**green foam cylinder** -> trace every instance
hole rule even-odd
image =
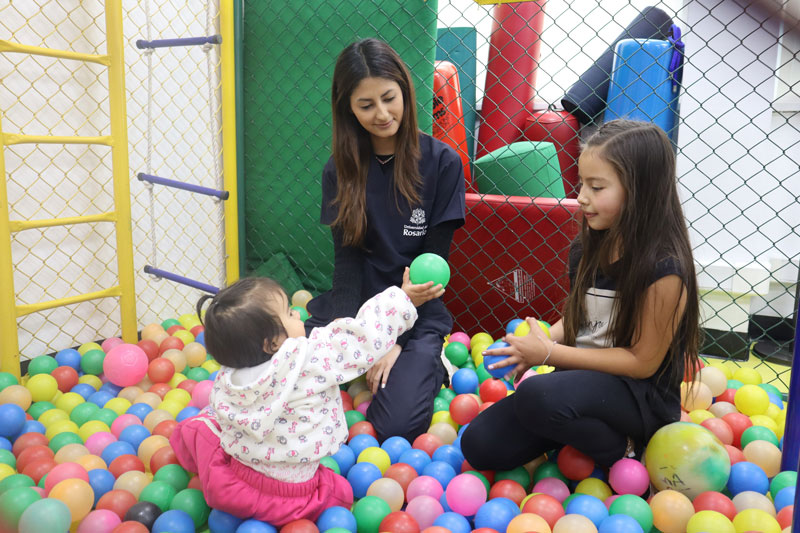
[[[511,196],[565,198],[565,192],[556,150],[552,142],[544,142],[524,141],[501,147],[475,161],[475,181],[481,194],[495,194]]]

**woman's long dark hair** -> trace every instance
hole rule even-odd
[[[622,120],[605,123],[589,140],[583,150],[590,150],[614,168],[626,192],[626,198],[617,222],[607,230],[591,230],[584,219],[579,236],[583,252],[564,311],[565,343],[573,344],[586,315],[585,296],[599,271],[609,274],[615,251],[619,252],[618,261],[613,265],[617,286],[613,318],[609,328],[615,346],[630,346],[636,342],[647,289],[652,283],[657,264],[666,259],[674,259],[679,265],[686,301],[683,313],[676,307],[672,319],[677,327],[665,359],[671,363],[670,383],[681,383],[685,361],[691,376],[697,368],[700,335],[698,289],[690,241],[678,194],[675,156],[669,140],[660,128],[650,123]]]
[[[396,82],[401,89],[404,106],[403,116],[396,136],[394,167],[394,185],[396,195],[403,196],[412,207],[419,203],[419,187],[421,183],[418,167],[420,156],[415,90],[408,70],[399,55],[386,43],[378,39],[370,38],[352,43],[340,53],[335,66],[331,93],[333,128],[333,144],[332,149],[338,182],[337,194],[334,203],[338,208],[338,214],[332,225],[341,231],[344,245],[362,245],[366,229],[366,181],[371,158],[374,154],[369,134],[359,123],[351,109],[351,95],[363,79],[371,77],[388,79]]]

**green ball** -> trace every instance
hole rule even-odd
[[[534,473],[533,482],[537,483],[541,480],[548,477],[557,478],[569,484],[569,482],[559,469],[555,462],[547,461],[537,467]]]
[[[103,408],[96,411],[90,420],[97,420],[103,422],[110,427],[113,422],[118,416],[116,412],[107,408]]]
[[[482,383],[488,379],[492,379],[494,377],[485,369],[485,365],[482,361],[476,368],[476,372],[480,383]]]
[[[172,510],[181,510],[187,513],[192,519],[196,527],[199,527],[206,523],[211,510],[204,498],[203,494],[200,490],[187,488],[177,493],[172,500],[169,508]]]
[[[153,478],[154,481],[162,481],[167,483],[174,487],[177,491],[181,491],[187,488],[190,480],[190,476],[184,468],[177,464],[167,464],[158,469]]]
[[[30,487],[19,487],[12,488],[0,494],[0,531],[16,531],[20,517],[27,507],[36,501],[41,499],[39,493]]]
[[[79,444],[83,444],[83,441],[79,435],[73,432],[63,432],[54,436],[49,442],[49,448],[56,454],[64,445],[75,443]]]
[[[49,474],[49,472],[48,472],[41,477],[39,483],[38,481],[37,487],[44,489],[45,487],[46,479]]]
[[[475,370],[476,370],[476,367],[472,358],[470,358],[460,367],[463,368]]]
[[[410,281],[415,284],[423,284],[433,280],[434,286],[441,285],[443,289],[448,284],[450,277],[450,269],[448,264],[441,256],[431,253],[423,253],[415,258],[410,265],[409,272]]]
[[[773,478],[770,484],[770,493],[774,499],[781,489],[791,486],[796,486],[797,480],[797,472],[788,470],[779,473]]]
[[[490,484],[488,480],[485,475],[482,474],[482,473],[475,470],[468,470],[463,473],[465,473],[476,476],[484,485],[486,489],[487,495],[490,491]]]
[[[566,510],[570,502],[575,498],[581,494],[578,493],[573,493],[568,496],[562,503],[564,510]]]
[[[653,515],[652,510],[649,505],[645,500],[638,496],[630,494],[620,496],[613,501],[609,508],[609,515],[622,514],[630,516],[636,520],[645,532],[650,531],[653,526]]]
[[[434,412],[449,411],[449,401],[444,398],[438,396],[434,398]]]
[[[304,323],[310,316],[307,310],[303,307],[299,306],[292,306],[291,309],[298,312],[300,318]]]
[[[437,394],[437,396],[445,400],[449,403],[457,395],[453,389],[449,388],[441,388]]]
[[[0,372],[0,391],[11,385],[15,385],[20,384],[18,380],[13,374],[6,372]]]
[[[69,416],[70,420],[76,423],[79,427],[90,420],[100,411],[100,407],[94,403],[90,402],[84,402],[74,407]]]
[[[171,327],[177,325],[181,325],[179,320],[172,318],[164,320],[161,324],[162,328],[166,331],[167,330]]]
[[[379,527],[381,522],[391,511],[389,504],[382,499],[376,496],[368,495],[356,502],[352,511],[357,523],[357,527],[358,533],[379,533]]]
[[[178,491],[169,483],[162,481],[154,481],[144,487],[140,493],[138,501],[148,501],[158,506],[163,512],[169,510],[172,502]]]
[[[16,468],[16,458],[13,453],[9,450],[4,449],[0,449],[0,464],[6,464],[12,467],[12,468]]]
[[[350,410],[345,412],[345,417],[348,428],[352,427],[355,423],[366,420],[366,417],[360,412],[356,410]]]
[[[329,456],[326,456],[320,459],[320,464],[334,471],[337,474],[341,474],[340,468],[336,460]]]
[[[444,350],[445,355],[450,362],[457,367],[462,367],[470,358],[469,349],[462,343],[457,341],[448,343]]]
[[[773,431],[763,426],[751,426],[744,430],[741,436],[741,449],[743,449],[751,442],[758,440],[762,440],[770,442],[777,447],[779,444],[779,440]]]
[[[44,498],[34,502],[24,511],[19,520],[18,524],[20,531],[40,531],[45,532],[68,531],[70,528],[71,514],[70,510],[64,502],[53,498]]]
[[[39,374],[49,374],[59,366],[54,357],[43,355],[33,358],[30,362],[28,368],[28,375],[33,376]]]
[[[757,386],[761,388],[767,392],[771,392],[777,396],[779,398],[783,399],[783,395],[777,387],[770,383],[762,383],[757,385]]]
[[[187,378],[198,382],[209,379],[210,373],[206,369],[198,366],[190,369],[185,374]]]
[[[22,474],[13,474],[0,481],[0,495],[2,495],[5,491],[16,488],[25,487],[31,487],[35,486],[34,480],[29,476]]]
[[[331,528],[324,531],[323,533],[352,533],[349,529],[338,527],[334,527],[336,528]]]
[[[55,408],[54,404],[48,401],[39,401],[31,405],[27,412],[34,420],[38,420],[39,416],[43,413],[47,411]]]
[[[727,382],[727,388],[737,390],[743,386],[743,382],[740,381],[735,379],[729,379]]]
[[[497,471],[494,478],[495,482],[506,479],[509,479],[515,481],[520,484],[523,488],[527,488],[531,481],[529,473],[522,465],[511,470],[503,471]]]
[[[95,350],[90,350],[83,354],[81,358],[81,368],[85,374],[100,375],[103,371],[103,362],[106,354],[101,350],[93,349]]]

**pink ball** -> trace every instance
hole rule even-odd
[[[426,495],[434,498],[438,500],[444,491],[439,481],[431,476],[422,475],[415,478],[409,483],[406,492],[406,501],[409,502],[419,496]]]
[[[76,533],[109,533],[122,522],[119,516],[113,511],[106,509],[98,509],[91,512],[85,516],[77,528]]]
[[[121,344],[124,344],[124,342],[121,338],[113,337],[112,338],[108,338],[104,340],[101,344],[101,348],[106,354],[113,348]]]
[[[115,437],[119,438],[120,433],[126,428],[131,425],[137,425],[143,422],[135,415],[126,413],[118,416],[112,423],[110,428],[112,433]]]
[[[138,346],[131,344],[121,344],[111,349],[107,354],[103,363],[103,370],[106,377],[115,385],[123,387],[131,386],[138,383],[143,379],[147,372],[149,361],[145,352]]]
[[[107,445],[118,440],[112,433],[103,431],[101,432],[97,432],[89,436],[84,444],[91,454],[100,456]]]
[[[459,342],[463,344],[468,348],[470,348],[470,336],[463,332],[459,331],[460,332],[455,332],[451,334],[449,338],[449,342]]]
[[[621,496],[617,494],[614,495],[610,496],[604,500],[604,503],[607,509],[610,509],[611,504],[618,498]]]
[[[214,382],[210,380],[204,380],[197,383],[193,389],[192,394],[192,399],[190,403],[191,406],[201,409],[205,407],[209,404],[209,395],[213,388]]]
[[[532,368],[530,369],[529,369],[518,378],[514,383],[514,387],[517,388],[521,382],[530,377],[537,375],[537,372]]]
[[[426,495],[420,495],[409,502],[405,510],[409,514],[416,520],[421,531],[431,526],[437,517],[444,513],[444,509],[437,499]]]
[[[89,477],[87,472],[84,467],[79,464],[71,462],[66,462],[57,465],[50,470],[45,479],[45,493],[49,494],[54,486],[61,481],[74,478],[89,482]]]
[[[542,479],[534,485],[533,492],[538,492],[548,494],[563,503],[570,494],[570,491],[567,485],[561,479],[549,477]]]
[[[641,462],[630,458],[623,458],[615,463],[609,470],[609,483],[613,490],[618,494],[632,494],[640,496],[648,489],[650,481],[648,471]]]
[[[362,414],[366,416],[367,410],[370,404],[371,404],[371,400],[367,400],[362,402],[361,402],[355,409]]]
[[[476,476],[464,473],[456,476],[448,483],[446,490],[446,498],[447,504],[453,511],[465,516],[473,516],[477,511],[487,500],[487,492],[485,487],[481,480]]]
[[[28,487],[30,488],[37,492],[42,498],[45,498],[46,496],[44,488],[36,486],[32,486],[34,487]]]

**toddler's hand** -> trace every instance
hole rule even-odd
[[[411,283],[409,275],[409,268],[405,267],[403,275],[403,283],[401,287],[404,292],[408,295],[414,305],[417,307],[432,299],[440,297],[444,294],[444,289],[441,284],[434,286],[432,280],[423,284],[415,284]]]

